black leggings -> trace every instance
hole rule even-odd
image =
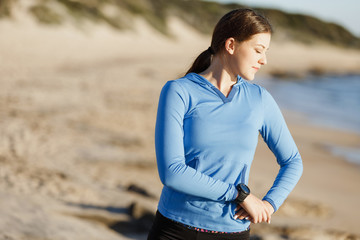
[[[250,230],[245,231],[238,233],[218,233],[200,232],[186,227],[179,223],[173,221],[161,215],[157,210],[155,219],[152,227],[150,231],[147,239],[150,240],[249,240],[250,236]]]

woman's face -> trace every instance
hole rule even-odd
[[[253,35],[249,40],[241,42],[240,43],[235,41],[233,44],[233,50],[230,54],[229,59],[229,65],[231,73],[235,75],[239,75],[247,80],[253,80],[257,71],[264,65],[267,63],[266,54],[270,44],[271,34],[269,33],[261,33]]]

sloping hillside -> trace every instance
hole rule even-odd
[[[49,24],[58,25],[68,21],[79,26],[86,20],[108,24],[117,29],[131,29],[133,26],[133,21],[135,17],[140,17],[144,19],[157,30],[166,35],[170,34],[169,28],[168,19],[173,16],[177,17],[202,33],[207,34],[211,33],[214,25],[222,15],[232,9],[245,6],[234,4],[222,4],[214,2],[209,2],[197,0],[89,0],[51,0],[45,1],[37,0],[33,0],[32,3],[27,5],[26,10],[30,12],[36,20],[44,24]],[[311,44],[320,42],[350,48],[360,48],[360,39],[353,35],[343,27],[336,24],[325,22],[310,16],[298,14],[291,14],[272,9],[257,9],[269,18],[273,24],[275,29],[274,38]],[[0,0],[0,17],[12,17],[12,13],[20,5],[20,1],[16,0]]]

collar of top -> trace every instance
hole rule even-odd
[[[202,76],[196,73],[190,73],[185,76],[187,78],[188,78],[193,81],[198,83],[199,84],[204,85],[208,85],[210,87],[214,87],[214,85],[208,80]],[[241,78],[238,74],[237,77],[237,81],[233,86],[239,85],[243,83],[244,82],[243,78]]]

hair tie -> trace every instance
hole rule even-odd
[[[211,46],[206,50],[208,51],[212,54],[216,54],[215,53],[212,47]]]

